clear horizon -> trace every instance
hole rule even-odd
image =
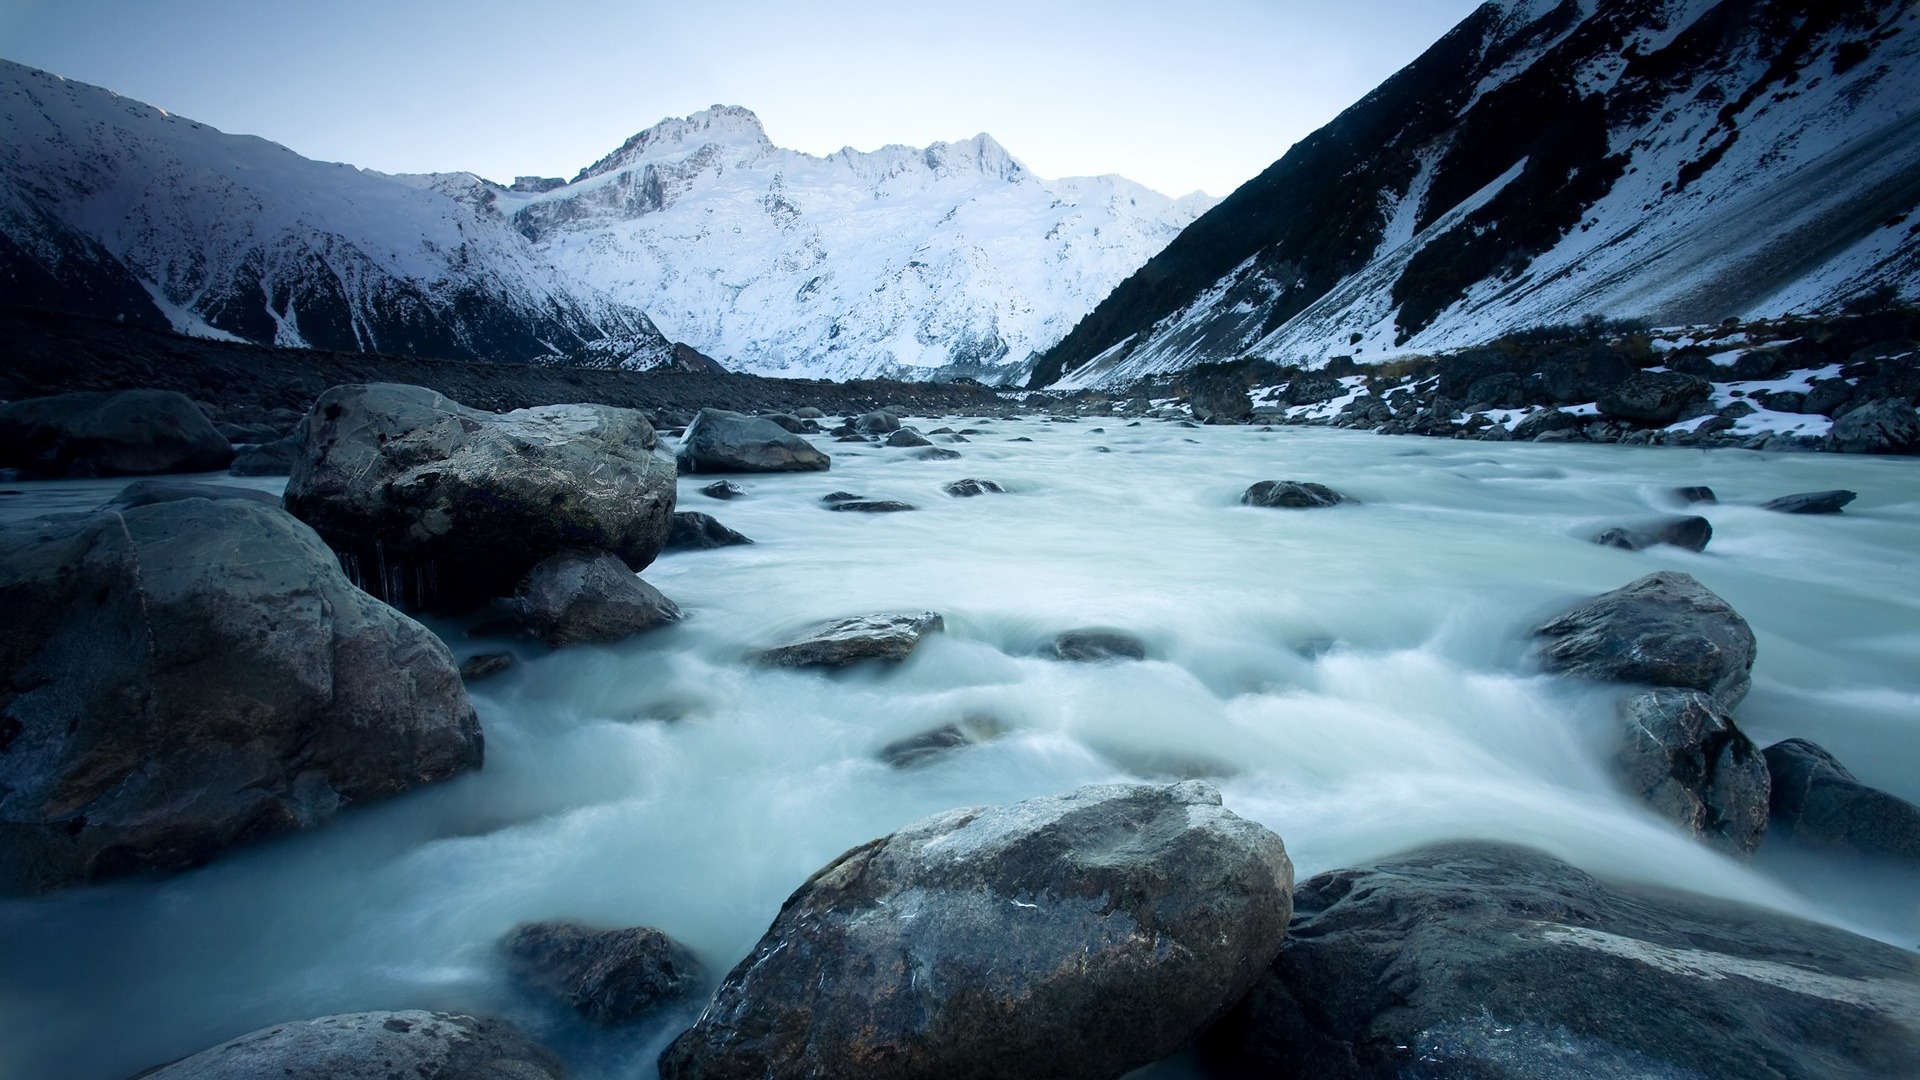
[[[305,156],[389,172],[469,171],[505,183],[517,175],[572,176],[641,129],[718,104],[742,105],[759,115],[773,143],[811,154],[961,140],[985,131],[1042,177],[1119,174],[1169,195],[1229,193],[1420,53],[1478,5],[1470,0],[1392,0],[1331,10],[1297,1],[1203,0],[1172,18],[1165,7],[1142,3],[1021,5],[991,0],[960,15],[896,10],[866,2],[838,4],[793,23],[790,10],[757,0],[686,9],[582,0],[537,11],[493,0],[456,5],[440,0],[401,7],[356,0],[272,10],[234,0],[201,0],[162,8],[123,0],[0,0],[0,56],[109,89],[226,131],[269,138]]]

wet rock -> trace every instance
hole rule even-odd
[[[1771,777],[1771,820],[1788,838],[1806,845],[1920,865],[1920,806],[1863,784],[1824,749],[1805,739],[1789,739],[1765,748],[1764,758]]]
[[[863,499],[864,497],[853,493],[842,491],[836,491],[821,497],[820,502],[829,504]]]
[[[463,681],[469,683],[493,677],[510,669],[518,663],[517,657],[512,653],[495,651],[476,654],[461,662],[458,670]]]
[[[1147,657],[1144,643],[1131,635],[1116,631],[1096,629],[1081,629],[1064,632],[1056,636],[1043,652],[1051,658],[1071,662],[1088,663],[1112,660],[1143,660]]]
[[[675,604],[652,586],[643,581],[617,557],[605,552],[571,551],[551,556],[533,567],[517,588],[512,601],[516,615],[550,647],[612,642],[677,621],[683,616]]]
[[[1512,436],[1515,441],[1541,441],[1541,436],[1551,433],[1567,431],[1582,426],[1584,422],[1582,418],[1555,408],[1542,408],[1535,410],[1519,420],[1513,427]]]
[[[940,461],[958,459],[963,456],[959,452],[941,447],[928,447],[915,452],[912,456],[921,460]]]
[[[731,481],[719,480],[700,488],[699,493],[710,498],[721,500],[729,500],[745,494],[744,489]]]
[[[817,407],[802,407],[793,411],[793,415],[800,419],[817,421],[825,418],[825,413]]]
[[[654,430],[637,411],[593,405],[558,405],[494,414],[468,408],[424,388],[391,384],[335,386],[319,398],[304,424],[302,453],[286,490],[286,505],[340,553],[356,583],[385,600],[415,608],[462,610],[511,592],[534,563],[565,550],[610,550],[636,571],[650,563],[664,545],[676,496],[674,467],[652,453]]]
[[[891,432],[884,441],[884,445],[891,447],[921,447],[930,446],[931,442],[912,428],[901,428]]]
[[[905,769],[925,764],[954,750],[989,741],[1005,733],[1005,727],[992,717],[969,717],[961,721],[889,743],[879,751],[879,758],[894,769]]]
[[[1275,508],[1308,508],[1329,507],[1354,500],[1318,482],[1284,481],[1260,481],[1249,487],[1240,500],[1245,505]]]
[[[854,432],[863,435],[885,435],[900,430],[901,424],[897,416],[886,410],[876,410],[860,416],[850,422]]]
[[[1270,962],[1284,935],[1292,870],[1278,836],[1221,808],[1218,792],[1200,782],[1167,786],[1103,785],[1010,805],[948,811],[856,848],[816,874],[789,899],[764,937],[728,977],[700,1020],[662,1053],[664,1080],[878,1076],[951,1080],[1039,1076],[1073,1080],[1117,1077],[1185,1046],[1244,993]]]
[[[139,1080],[389,1080],[400,1077],[440,1080],[565,1080],[563,1063],[503,1020],[420,1011],[345,1014],[266,1027],[158,1069],[140,1074]]]
[[[913,505],[902,501],[886,500],[853,499],[855,500],[839,500],[828,505],[830,510],[841,512],[872,513],[887,513],[909,511],[916,509]]]
[[[759,417],[773,423],[789,433],[798,434],[820,433],[821,429],[818,424],[791,414],[781,413],[762,413]]]
[[[194,498],[215,499],[238,499],[276,508],[280,506],[281,498],[268,491],[234,485],[177,479],[141,479],[129,484],[108,503],[111,508],[126,509]]]
[[[1008,440],[1009,442],[1026,443],[1030,443],[1035,441],[1029,437],[1019,436]]]
[[[1920,415],[1911,404],[1901,399],[1879,399],[1851,408],[1834,421],[1828,438],[1832,449],[1844,453],[1877,454],[1920,454]]]
[[[1649,575],[1579,606],[1533,630],[1534,636],[1546,639],[1539,653],[1547,670],[1584,678],[1701,690],[1714,696],[1723,708],[1730,709],[1747,693],[1756,642],[1747,623],[1724,601],[1687,574],[1665,571]]]
[[[831,458],[801,437],[791,433],[770,420],[718,409],[702,408],[685,433],[677,460],[680,473],[820,471],[830,468]]]
[[[1004,493],[1004,488],[994,481],[976,478],[966,478],[945,484],[942,489],[948,495],[961,498],[978,496],[989,493]]]
[[[301,441],[298,434],[236,451],[229,467],[229,472],[236,476],[289,476],[300,451]]]
[[[137,475],[225,470],[234,457],[233,448],[192,400],[175,391],[129,390],[117,392],[83,392],[28,399],[0,404],[0,467],[21,469],[26,475],[52,477]]]
[[[1656,426],[1674,423],[1688,407],[1706,400],[1711,395],[1711,384],[1699,377],[1678,372],[1637,371],[1599,396],[1598,405],[1603,416]]]
[[[231,847],[320,824],[348,803],[371,801],[480,766],[482,735],[449,651],[430,631],[352,587],[318,535],[288,514],[246,499],[188,499],[0,526],[0,606],[7,624],[0,650],[0,893],[27,893],[147,871],[173,871],[202,863]]]
[[[1202,1046],[1203,1057],[1225,1076],[1320,1080],[1659,1078],[1822,1080],[1838,1076],[1892,1078],[1920,1075],[1920,1046],[1912,1033],[1920,987],[1910,952],[1780,914],[1689,894],[1602,881],[1544,853],[1498,843],[1460,842],[1434,845],[1369,866],[1321,874],[1298,886],[1289,938],[1263,981]]]
[[[1624,730],[1616,761],[1623,784],[1664,817],[1681,825],[1698,837],[1744,855],[1756,849],[1767,827],[1769,780],[1767,766],[1759,751],[1709,695],[1697,690],[1658,689],[1628,699],[1620,704]]]
[[[515,977],[533,992],[561,1003],[598,1025],[617,1025],[638,1020],[698,990],[706,978],[699,962],[688,950],[657,929],[644,926],[599,932],[573,923],[548,921],[520,925],[501,942]]]
[[[1842,489],[1797,493],[1776,498],[1760,505],[1761,509],[1793,514],[1813,514],[1836,513],[1857,498],[1857,493]]]
[[[710,515],[701,512],[677,511],[673,516],[665,551],[693,551],[753,543],[751,539],[719,522]]]
[[[243,445],[257,445],[276,441],[286,436],[289,432],[280,426],[260,423],[219,423],[214,426],[221,436],[237,447]]]
[[[1687,516],[1640,523],[1632,526],[1617,526],[1605,530],[1593,538],[1594,543],[1638,552],[1658,544],[1666,544],[1698,552],[1704,550],[1712,536],[1712,525],[1705,517]]]
[[[1675,500],[1684,505],[1689,505],[1699,503],[1717,503],[1716,495],[1710,487],[1704,486],[1685,486],[1672,489],[1671,493]]]
[[[906,659],[927,635],[944,630],[944,620],[937,612],[923,612],[878,614],[842,619],[819,625],[789,641],[759,653],[760,662],[772,666],[794,668],[822,667],[835,668],[865,661],[896,663]]]

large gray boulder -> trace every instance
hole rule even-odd
[[[0,465],[43,476],[104,476],[213,471],[226,469],[235,454],[231,445],[191,399],[174,391],[131,390],[72,393],[0,404]]]
[[[1765,748],[1764,759],[1771,776],[1771,810],[1773,823],[1791,840],[1810,846],[1900,861],[1920,867],[1920,806],[1860,782],[1839,761],[1818,745],[1804,739],[1788,739]]]
[[[1902,398],[1881,398],[1852,408],[1834,420],[1829,436],[1829,443],[1832,449],[1845,453],[1885,454],[1920,454],[1920,415],[1911,403]]]
[[[678,471],[691,474],[710,473],[816,471],[829,469],[831,458],[806,440],[767,419],[719,409],[702,408],[684,434],[678,460]]]
[[[1603,416],[1656,426],[1674,423],[1691,406],[1707,400],[1711,393],[1711,384],[1700,377],[1679,372],[1637,371],[1599,396],[1598,407]]]
[[[816,626],[785,642],[759,653],[759,661],[770,666],[794,668],[837,668],[868,661],[895,663],[905,660],[926,636],[944,629],[943,617],[931,611],[900,613],[884,613],[840,619]]]
[[[1293,927],[1270,972],[1202,1049],[1223,1075],[1281,1080],[1627,1080],[1825,1080],[1920,1077],[1920,964],[1905,950],[1780,914],[1689,894],[1605,882],[1538,851],[1485,841],[1438,844],[1372,865],[1317,875],[1295,890]]]
[[[676,604],[640,578],[618,558],[608,553],[571,551],[551,556],[533,567],[516,588],[512,603],[513,612],[550,647],[611,642],[678,621],[682,616]]]
[[[514,929],[501,944],[516,980],[537,994],[563,1004],[597,1024],[616,1025],[638,1020],[696,991],[706,978],[700,963],[688,950],[654,927],[636,927],[602,931],[567,922],[553,921],[524,924]]]
[[[1269,481],[1255,482],[1244,492],[1240,501],[1245,505],[1270,508],[1310,508],[1329,507],[1354,500],[1344,494],[1319,483],[1293,480]]]
[[[1747,692],[1756,646],[1750,627],[1726,602],[1685,573],[1665,571],[1648,575],[1568,611],[1536,628],[1533,635],[1544,640],[1539,653],[1547,670],[1590,679],[1696,689],[1712,694],[1724,709],[1731,709]]]
[[[346,804],[382,798],[480,766],[483,748],[476,718],[448,649],[430,631],[352,587],[317,534],[283,511],[242,499],[190,499],[0,526],[0,784],[0,892],[29,893],[137,872],[175,870],[201,863],[229,847],[320,824]]]
[[[1257,980],[1283,941],[1292,869],[1279,836],[1224,809],[1211,786],[1191,782],[1169,786],[1103,785],[1005,806],[950,810],[855,848],[819,872],[789,898],[765,936],[729,975],[699,1021],[665,1050],[659,1062],[664,1080],[851,1076],[964,1080],[1011,1077],[1112,1078],[1185,1047]]]
[[[1745,855],[1759,845],[1768,825],[1769,774],[1760,751],[1708,694],[1698,690],[1658,689],[1626,699],[1619,708],[1624,727],[1616,761],[1624,785],[1661,814],[1700,838]]]
[[[460,405],[429,389],[394,384],[335,386],[319,398],[302,427],[302,449],[286,490],[286,508],[308,523],[338,552],[356,582],[376,596],[414,608],[459,610],[510,592],[533,564],[564,550],[612,551],[636,572],[652,562],[665,543],[677,493],[673,465],[653,453],[655,433],[641,412],[595,405],[555,405],[494,415]]]
[[[425,1011],[398,1011],[348,1014],[274,1025],[248,1034],[140,1076],[139,1080],[392,1080],[563,1080],[566,1071],[559,1060],[504,1021]]]

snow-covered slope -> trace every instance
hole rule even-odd
[[[640,310],[559,275],[507,222],[424,185],[336,164],[315,162],[259,138],[230,135],[101,89],[0,60],[0,302],[54,306],[172,326],[183,332],[285,345],[511,361],[552,360],[646,367],[668,360],[672,350]]]
[[[662,121],[556,190],[532,182],[463,196],[495,207],[563,272],[648,312],[665,333],[722,360],[737,371],[829,378],[971,376],[992,380],[1024,374],[1021,363],[1058,340],[1105,294],[1214,202],[1202,194],[1174,200],[1116,176],[1046,180],[1036,176],[987,135],[918,149],[892,145],[867,154],[847,149],[823,158],[775,147],[749,110],[717,106],[693,116]],[[444,191],[461,186],[454,178],[437,178]]]
[[[1778,0],[1508,0],[1483,6],[1419,59],[1235,193],[1117,290],[1038,365],[1036,381],[1080,386],[1245,356],[1312,365],[1342,353],[1363,361],[1479,344],[1509,329],[1599,316],[1694,324],[1828,308],[1883,284],[1920,298],[1920,9],[1903,0],[1808,4]]]

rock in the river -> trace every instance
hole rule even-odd
[[[637,1020],[697,990],[705,978],[700,964],[689,951],[657,929],[644,926],[600,932],[568,922],[540,922],[520,925],[501,943],[517,978],[535,992],[559,1001],[597,1024],[615,1025]]]
[[[289,476],[301,447],[301,438],[296,434],[267,443],[241,449],[235,453],[229,468],[231,474],[237,476]]]
[[[1260,481],[1249,487],[1240,500],[1245,505],[1278,508],[1307,508],[1328,507],[1352,500],[1347,496],[1319,483],[1290,481]]]
[[[1690,406],[1706,400],[1711,395],[1711,384],[1699,377],[1678,372],[1637,371],[1598,397],[1598,407],[1603,416],[1656,426],[1671,424]]]
[[[516,665],[518,661],[516,656],[509,652],[494,651],[476,654],[459,663],[459,673],[464,682],[480,681],[502,673]]]
[[[745,493],[744,489],[731,481],[723,480],[718,480],[699,489],[699,493],[708,497],[721,500],[729,500]]]
[[[302,453],[285,492],[287,508],[314,527],[342,557],[356,581],[373,594],[412,607],[462,609],[510,592],[536,562],[564,550],[610,550],[636,571],[650,563],[664,545],[676,496],[674,467],[653,453],[654,431],[640,412],[595,405],[555,405],[496,415],[468,408],[424,388],[391,384],[337,386],[323,393],[304,423]]]
[[[971,497],[991,493],[1004,493],[1004,488],[994,481],[976,478],[966,478],[945,484],[942,489],[947,494],[954,497]]]
[[[904,769],[920,765],[960,748],[989,741],[1005,733],[1005,726],[995,719],[987,716],[970,716],[960,721],[889,743],[879,751],[879,758],[895,769]]]
[[[0,404],[0,468],[18,468],[31,475],[56,477],[134,475],[225,470],[234,457],[233,448],[192,400],[174,391],[131,390],[116,392],[83,392],[28,399]]]
[[[684,473],[817,471],[829,469],[832,459],[800,436],[791,433],[770,420],[718,409],[702,408],[684,434],[677,467]]]
[[[266,1027],[153,1071],[141,1073],[139,1080],[413,1080],[565,1080],[563,1063],[504,1021],[425,1011],[351,1013]]]
[[[1748,855],[1761,841],[1768,823],[1769,773],[1760,751],[1708,694],[1698,690],[1658,689],[1624,700],[1619,708],[1624,725],[1617,761],[1623,784],[1661,814],[1701,838]]]
[[[678,511],[673,514],[671,527],[665,550],[670,551],[708,550],[721,547],[754,543],[751,539],[719,522],[710,515],[700,512]]]
[[[1717,503],[1717,497],[1711,488],[1703,485],[1677,487],[1672,489],[1671,494],[1680,503],[1684,505],[1699,503]]]
[[[885,445],[891,447],[929,447],[932,443],[913,428],[901,428],[891,432],[884,441]]]
[[[512,602],[518,616],[550,647],[614,641],[680,620],[682,614],[673,602],[633,573],[620,558],[605,552],[568,551],[551,556],[534,566],[516,589]]]
[[[729,975],[700,1020],[662,1053],[664,1080],[877,1076],[961,1080],[1032,1076],[1070,1080],[1112,1078],[1181,1049],[1231,1006],[1262,973],[1283,941],[1292,869],[1279,836],[1221,808],[1218,792],[1203,783],[1164,786],[1104,785],[1006,806],[950,810],[858,847],[814,875],[786,903],[765,936]]]
[[[842,491],[835,491],[821,497],[819,501],[826,504],[859,500],[865,497],[850,492]]]
[[[758,656],[762,663],[782,667],[841,667],[863,661],[898,662],[905,659],[927,635],[944,629],[944,620],[938,613],[924,612],[877,614],[837,620],[813,628],[790,641],[764,651]]]
[[[1501,843],[1463,842],[1430,846],[1368,867],[1323,873],[1298,886],[1289,938],[1265,979],[1203,1045],[1203,1055],[1227,1076],[1306,1080],[1587,1080],[1593,1078],[1680,1080],[1813,1080],[1920,1077],[1920,983],[1912,953],[1845,932],[1717,899],[1604,882],[1546,854]]]
[[[1842,489],[1797,493],[1778,497],[1760,505],[1761,509],[1793,514],[1814,514],[1837,513],[1857,497],[1857,493]]]
[[[1789,739],[1765,748],[1764,757],[1772,779],[1772,821],[1796,842],[1920,865],[1920,806],[1863,784],[1824,749],[1807,740]]]
[[[956,460],[962,457],[959,452],[942,447],[931,446],[916,451],[912,456],[920,460],[940,461],[949,460]]]
[[[1756,641],[1747,623],[1723,600],[1687,574],[1665,571],[1648,575],[1564,613],[1537,628],[1533,635],[1546,639],[1540,654],[1548,670],[1585,678],[1703,690],[1729,710],[1747,693]]]
[[[169,871],[199,864],[232,846],[319,824],[347,803],[377,799],[480,766],[482,735],[449,651],[430,631],[352,587],[320,537],[287,513],[246,499],[189,499],[0,526],[0,611],[6,612],[0,652],[0,893],[26,893],[146,871]]]
[[[1626,526],[1617,526],[1605,530],[1593,538],[1593,543],[1635,551],[1643,550],[1658,544],[1667,544],[1698,552],[1704,550],[1712,536],[1712,525],[1706,518],[1697,516],[1683,516]]]
[[[1113,660],[1143,660],[1146,656],[1145,644],[1135,637],[1118,631],[1095,629],[1080,629],[1061,633],[1044,649],[1044,654],[1054,659],[1071,662],[1092,663]]]
[[[851,425],[856,433],[864,435],[883,435],[898,431],[901,427],[899,419],[893,413],[883,410],[877,410],[863,415],[851,421]]]
[[[1911,403],[1901,398],[1882,398],[1851,408],[1834,421],[1829,436],[1830,447],[1844,453],[1895,454],[1920,454],[1920,415]]]
[[[112,508],[124,509],[195,498],[216,499],[238,499],[278,508],[281,502],[279,497],[268,491],[234,485],[177,479],[141,479],[129,484],[107,504]]]
[[[887,513],[909,511],[916,509],[912,504],[895,500],[843,499],[830,502],[827,507],[832,511],[863,513]]]

